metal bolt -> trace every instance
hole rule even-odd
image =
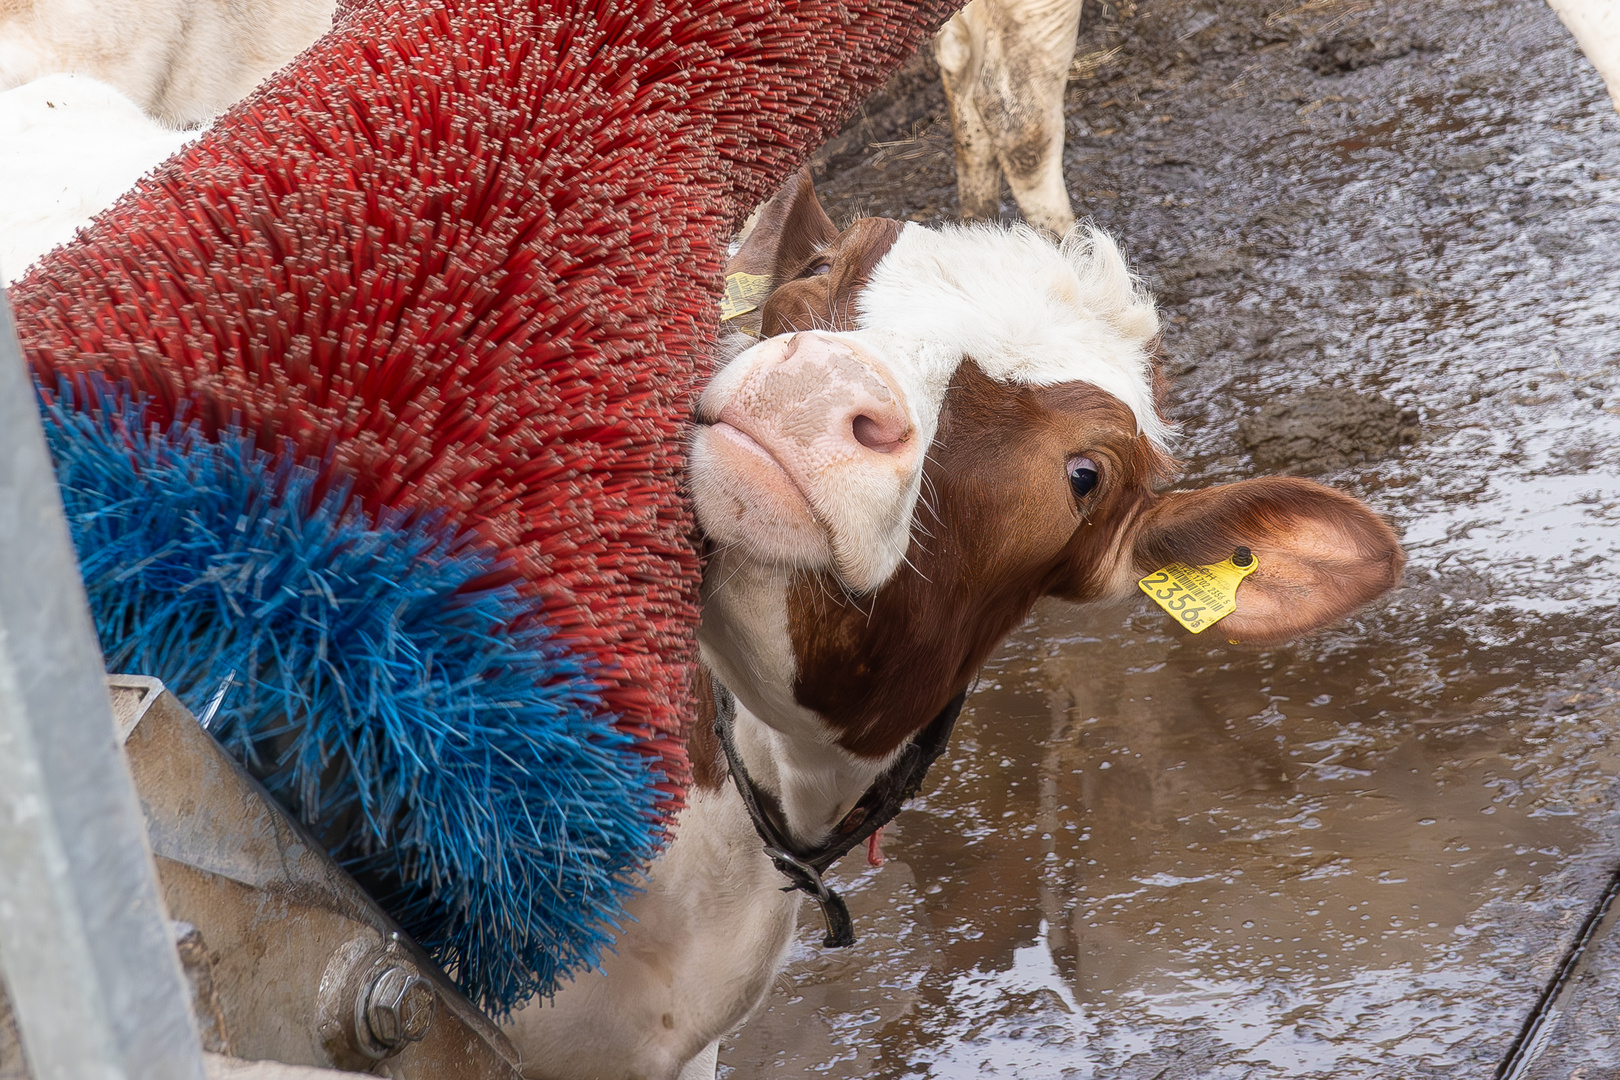
[[[371,1036],[386,1049],[396,1049],[407,1042],[419,1040],[425,1036],[431,1023],[436,1005],[436,996],[430,985],[412,970],[398,965],[386,968],[373,982],[367,993],[364,1014]]]

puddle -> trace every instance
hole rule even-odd
[[[844,955],[821,952],[811,925],[768,1008],[725,1045],[722,1074],[736,1077],[1329,1078],[1490,1076],[1620,855],[1620,435],[1620,119],[1551,12],[1539,1],[1308,4],[1281,21],[1264,4],[1159,2],[1105,7],[1080,45],[1085,56],[1125,42],[1118,59],[1071,87],[1069,173],[1078,209],[1113,230],[1161,295],[1188,484],[1255,475],[1237,423],[1279,395],[1325,387],[1378,395],[1417,413],[1420,438],[1320,478],[1365,498],[1398,526],[1412,560],[1405,585],[1373,608],[1300,644],[1257,653],[1183,636],[1147,605],[1100,611],[1044,604],[990,665],[925,796],[895,822],[882,871],[843,869],[862,942]],[[924,123],[915,150],[848,167],[822,186],[835,218],[864,211],[938,221],[954,206],[948,146]],[[1307,43],[1332,20],[1347,60],[1335,68]],[[1605,1040],[1597,1065],[1620,1069],[1620,1048]]]

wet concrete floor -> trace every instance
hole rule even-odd
[[[820,951],[814,909],[769,1006],[724,1046],[722,1074],[734,1077],[1349,1078],[1490,1076],[1620,857],[1620,489],[1620,127],[1599,80],[1541,0],[1440,0],[1424,3],[1145,0],[1089,10],[1070,98],[1067,171],[1078,210],[1113,231],[1160,297],[1167,319],[1164,344],[1189,486],[1289,469],[1358,494],[1397,524],[1412,560],[1402,588],[1351,620],[1289,647],[1257,652],[1182,633],[1146,601],[1114,610],[1041,606],[991,663],[925,796],[890,829],[886,868],[840,867],[863,941],[848,952]],[[955,199],[939,91],[919,77],[836,156],[821,187],[835,220],[865,212],[948,221]],[[1620,1078],[1620,942],[1600,953],[1531,1077]],[[1242,423],[1281,401],[1319,418],[1331,454],[1298,443],[1286,462]]]

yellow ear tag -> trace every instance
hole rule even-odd
[[[1239,584],[1258,568],[1258,562],[1247,547],[1239,547],[1228,560],[1213,565],[1193,566],[1174,562],[1138,581],[1140,589],[1192,633],[1198,633],[1236,610],[1236,595]]]
[[[725,322],[757,309],[770,293],[771,276],[765,275],[756,275],[744,273],[735,273],[725,277],[725,290],[720,304],[721,321]]]

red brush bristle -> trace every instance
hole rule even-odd
[[[214,429],[238,419],[268,447],[283,441],[349,476],[368,508],[442,509],[506,551],[562,636],[608,665],[605,700],[668,773],[666,812],[681,805],[698,571],[678,490],[690,397],[713,343],[725,238],[956,5],[952,0],[630,3],[392,0],[346,8],[338,28],[32,273],[13,295],[23,339],[44,385],[77,371],[102,370],[151,398],[153,421],[167,421],[182,402]]]

